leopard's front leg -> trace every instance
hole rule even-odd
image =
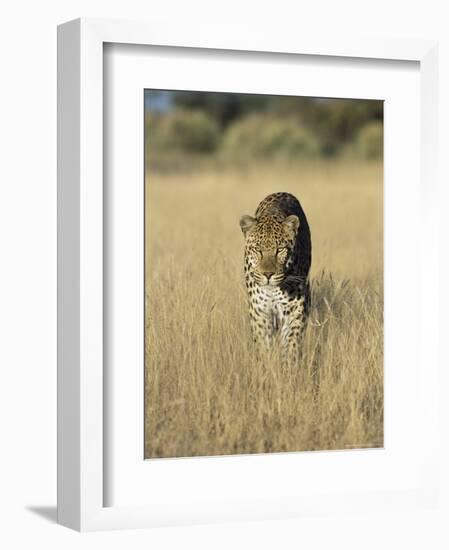
[[[283,307],[283,320],[281,330],[281,339],[283,354],[288,364],[293,365],[298,364],[301,356],[301,346],[303,334],[306,323],[306,296],[300,296],[287,302]]]
[[[266,307],[262,304],[250,304],[250,321],[253,340],[259,352],[263,354],[269,353],[273,346],[274,340],[273,319],[273,315],[269,308]]]
[[[264,354],[268,353],[272,350],[275,338],[277,327],[275,312],[273,308],[271,292],[263,287],[258,285],[249,277],[247,283],[249,304],[250,322],[253,340],[260,354]]]

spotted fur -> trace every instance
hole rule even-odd
[[[258,347],[266,351],[270,350],[276,340],[280,340],[282,348],[290,361],[298,361],[300,337],[304,329],[310,306],[310,291],[308,278],[311,262],[311,237],[307,220],[299,201],[292,194],[280,192],[269,195],[259,204],[254,217],[246,215],[241,218],[240,225],[245,238],[244,267],[245,280],[248,296],[250,321],[254,340]]]

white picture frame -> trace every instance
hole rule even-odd
[[[268,518],[327,513],[333,509],[344,510],[359,507],[375,510],[390,503],[390,507],[432,505],[436,500],[438,481],[435,473],[436,455],[431,443],[436,439],[437,410],[436,406],[438,359],[436,330],[427,330],[424,319],[437,319],[437,286],[424,299],[421,286],[421,307],[420,344],[426,348],[428,365],[424,377],[422,371],[415,376],[421,377],[421,396],[429,428],[429,447],[419,480],[393,492],[367,492],[363,495],[341,491],[332,495],[308,494],[306,500],[298,499],[296,494],[282,500],[268,493],[256,507],[251,501],[232,502],[232,511],[227,501],[206,502],[195,510],[173,505],[148,505],[104,506],[107,497],[104,436],[106,407],[104,400],[104,269],[103,169],[104,153],[103,135],[104,113],[103,96],[104,44],[154,45],[172,48],[172,55],[176,57],[176,48],[199,48],[207,50],[223,50],[234,57],[246,51],[269,55],[308,55],[350,59],[412,61],[419,63],[420,101],[421,204],[423,239],[427,247],[420,269],[422,280],[429,280],[438,270],[436,210],[436,181],[437,122],[436,82],[438,71],[437,44],[431,41],[409,40],[317,39],[290,37],[272,39],[252,33],[235,34],[231,40],[227,32],[209,29],[200,37],[190,35],[189,29],[180,26],[169,29],[150,23],[81,19],[61,25],[58,29],[58,517],[59,523],[78,530],[90,530]]]

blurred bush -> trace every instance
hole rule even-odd
[[[146,161],[150,166],[168,170],[176,166],[184,170],[199,163],[210,162],[226,163],[241,160],[245,162],[254,159],[288,159],[318,157],[347,157],[366,160],[383,158],[383,102],[375,100],[342,99],[201,92],[189,92],[147,91],[146,115],[145,122]]]
[[[296,121],[271,115],[257,114],[252,114],[246,116],[230,125],[224,134],[221,151],[224,156],[239,158],[247,158],[256,157],[273,158],[277,157],[290,158],[309,157],[319,155],[319,144],[313,134]]]
[[[177,151],[181,151],[193,153],[210,153],[216,150],[220,140],[220,129],[213,117],[203,111],[197,110],[183,110],[177,109],[162,115],[148,113],[146,119],[146,131],[147,143],[151,150],[152,146],[156,150]]]
[[[325,99],[295,98],[297,107],[301,112],[304,123],[314,134],[320,142],[321,151],[324,156],[339,156],[346,146],[353,142],[361,128],[372,121],[383,121],[383,105],[382,101],[334,99]]]
[[[209,92],[186,92],[173,92],[172,100],[178,108],[200,110],[211,116],[223,131],[237,123],[250,114],[261,114],[292,120],[300,120],[302,125],[319,141],[321,155],[326,156],[339,156],[349,143],[353,143],[356,136],[360,129],[370,122],[383,120],[383,102],[375,100],[321,98],[289,96],[274,96],[259,94],[236,94]]]
[[[383,154],[383,124],[380,122],[374,121],[367,124],[359,130],[354,143],[354,152],[357,157],[368,160],[382,158]]]
[[[214,118],[222,129],[250,112],[265,110],[268,108],[274,96],[259,94],[243,94],[216,92],[175,92],[173,97],[175,105],[179,108],[189,110],[200,110],[206,112]]]

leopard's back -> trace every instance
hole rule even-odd
[[[297,198],[292,194],[285,192],[278,192],[269,195],[261,201],[256,210],[255,216],[258,220],[271,217],[281,221],[291,215],[296,215],[299,219],[300,224],[296,238],[296,263],[293,267],[293,273],[305,278],[307,278],[310,270],[312,258],[312,251],[311,234],[307,218],[301,205]]]

